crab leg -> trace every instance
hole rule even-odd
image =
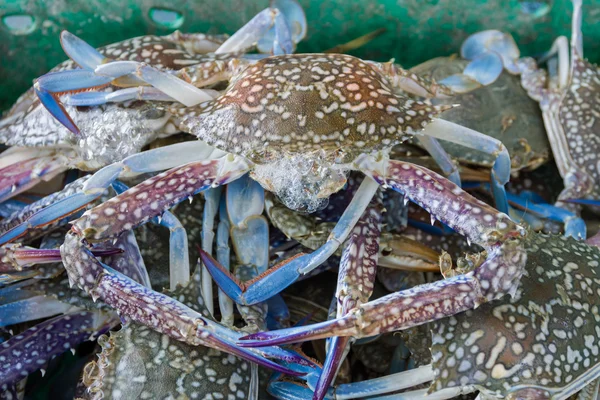
[[[229,271],[231,270],[230,266],[231,252],[229,245],[230,230],[231,228],[227,214],[226,204],[223,198],[220,205],[220,220],[217,229],[217,258],[220,264]],[[221,322],[227,326],[232,326],[234,322],[234,313],[233,302],[219,287],[218,294],[219,305],[222,316]],[[210,276],[205,266],[203,264],[203,274]],[[212,287],[212,276],[211,278],[211,289]]]
[[[337,306],[337,318],[341,318],[353,309],[367,302],[372,293],[375,279],[379,250],[379,238],[381,231],[381,223],[382,205],[380,199],[373,199],[374,204],[368,207],[353,229],[345,245],[341,259],[336,292]],[[355,340],[350,337],[333,337],[329,344],[329,348],[322,372],[316,385],[313,399],[323,400],[338,371],[340,366],[348,352],[350,346]]]
[[[5,342],[0,344],[0,357],[3,361],[0,365],[0,375],[2,384],[12,384],[17,382],[46,364],[49,360],[82,342],[88,340],[93,340],[116,323],[115,318],[100,312],[77,311],[45,321],[12,338]]]
[[[234,34],[214,52],[215,54],[219,54],[236,52],[251,47],[275,25],[279,29],[287,29],[289,34],[289,28],[285,25],[282,26],[280,19],[278,18],[281,14],[279,10],[272,8],[267,8],[260,12],[255,16],[245,25]]]
[[[215,260],[206,253],[201,253],[202,260],[218,285],[224,292],[238,304],[250,305],[262,302],[284,289],[297,280],[301,274],[307,274],[327,260],[339,247],[345,240],[368,205],[379,186],[375,181],[367,178],[363,180],[357,192],[348,206],[325,244],[313,253],[296,257],[282,265],[271,268],[267,274],[252,281],[242,284],[238,281]]]
[[[427,135],[439,139],[444,139],[463,146],[490,154],[497,157],[492,167],[491,178],[492,190],[497,207],[501,212],[508,213],[508,205],[504,185],[509,181],[511,164],[509,153],[504,145],[501,141],[465,127],[440,119],[434,119],[434,121],[426,126],[424,130],[417,135]]]
[[[163,37],[174,43],[176,43],[184,47],[189,52],[193,54],[207,54],[216,51],[221,44],[227,39],[228,35],[212,35],[200,33],[183,33],[177,30],[177,31]]]
[[[201,234],[202,244],[202,249],[212,255],[212,253],[214,238],[214,222],[217,212],[221,195],[222,187],[218,187],[209,189],[205,192],[205,203],[203,211],[202,230]],[[212,316],[214,313],[212,278],[204,266],[203,265],[202,280],[202,293],[205,300],[207,309],[208,309]]]
[[[54,224],[62,224],[66,223],[65,217],[83,208],[89,203],[98,199],[117,177],[126,174],[132,175],[163,170],[186,162],[221,157],[224,153],[198,141],[196,142],[182,143],[151,150],[133,155],[118,163],[112,164],[100,170],[90,177],[84,177],[66,187],[62,191],[47,197],[27,207],[13,217],[0,223],[0,245],[27,235],[38,234],[43,227]],[[220,165],[232,165],[228,162],[222,161],[213,163],[213,167]]]
[[[15,324],[49,317],[68,312],[73,310],[74,306],[55,299],[49,298],[43,295],[35,295],[30,291],[18,291],[4,293],[5,289],[0,292],[4,304],[0,304],[0,327],[10,326]]]
[[[565,236],[571,236],[577,239],[585,238],[587,229],[584,221],[575,214],[562,208],[547,204],[543,204],[535,203],[519,196],[507,192],[507,197],[509,202],[519,208],[529,213],[530,212],[542,218],[550,219],[565,224]]]
[[[63,202],[76,195],[86,183],[89,177],[83,177],[68,185],[59,192],[54,193],[26,206],[0,222],[0,245],[17,239],[28,240],[32,240],[46,233],[46,229],[56,226],[64,225],[68,220],[66,217],[76,212],[88,203],[81,204],[75,208],[65,209],[64,212],[58,215],[53,214],[43,221],[38,220],[37,224],[32,223],[30,219],[36,219],[40,212],[50,206]]]
[[[270,8],[276,8],[285,18],[285,22],[288,26],[291,36],[292,47],[290,53],[294,51],[295,45],[301,41],[306,35],[307,31],[307,23],[304,11],[299,3],[295,0],[271,0]],[[276,37],[278,32],[282,32],[286,27],[278,26],[276,20],[275,25],[258,41],[257,48],[261,53],[272,54],[277,54],[278,41],[281,44],[281,39]]]
[[[214,52],[218,54],[236,52],[247,49],[258,42],[258,48],[262,53],[281,54],[289,54],[293,52],[295,45],[306,35],[306,18],[303,10],[299,3],[293,0],[272,0],[269,8],[262,11],[233,35]]]
[[[246,175],[227,185],[225,201],[227,214],[230,222],[230,235],[237,262],[235,273],[236,278],[243,282],[251,280],[266,272],[269,264],[269,224],[263,215],[265,200],[265,192],[260,184]],[[257,304],[253,306],[246,306],[238,305],[239,311],[247,324],[246,331],[266,330],[266,322],[267,308],[266,304]]]
[[[224,330],[192,309],[166,295],[154,291],[139,284],[126,276],[99,262],[83,245],[80,238],[75,233],[68,233],[61,249],[61,254],[71,282],[87,292],[94,298],[99,298],[125,316],[154,329],[175,339],[194,345],[203,345],[218,349],[281,372],[296,375],[298,374],[254,353],[237,347],[222,331]]]
[[[457,167],[451,158],[436,139],[430,136],[419,135],[417,138],[420,144],[433,158],[449,180],[459,186],[461,186],[461,178]]]
[[[23,247],[19,244],[7,245],[0,248],[0,272],[17,271],[21,271],[25,268],[41,264],[60,262],[61,258],[59,249],[39,249],[28,247]],[[112,255],[120,253],[123,250],[117,249],[108,249],[104,250],[95,250],[93,255],[100,257]]]
[[[180,221],[169,211],[165,211],[161,216],[153,219],[153,223],[168,228],[170,232],[170,237],[169,241],[170,247],[169,259],[170,279],[170,290],[174,291],[178,285],[185,285],[189,281],[190,275],[189,255],[187,234]],[[129,246],[131,251],[130,256],[140,254],[134,234],[130,232],[123,233],[129,237],[125,244]],[[130,188],[116,180],[112,185],[117,194],[121,194]],[[115,268],[130,277],[150,288],[148,274],[141,280],[135,279],[134,276],[119,269]],[[143,260],[140,255],[134,264],[144,265]],[[107,261],[111,265],[115,265]],[[146,271],[144,266],[143,270]]]
[[[172,102],[176,100],[156,88],[143,86],[138,87],[123,89],[112,92],[85,92],[60,97],[62,104],[73,106],[95,106],[115,102],[122,102],[134,100],[155,101],[165,101]]]
[[[377,161],[365,159],[362,163],[364,172],[380,183],[400,192],[469,240],[481,246],[486,250],[488,257],[479,267],[468,273],[388,295],[360,306],[342,318],[309,326],[248,335],[240,345],[248,347],[296,342],[336,336],[346,336],[363,337],[405,329],[474,308],[481,304],[515,292],[522,274],[526,259],[526,252],[519,242],[525,230],[510,220],[508,216],[479,201],[439,175],[420,166],[399,161],[388,161],[381,169],[373,168]]]
[[[427,365],[415,369],[389,375],[384,377],[371,379],[364,381],[346,384],[341,384],[329,389],[324,399],[333,400],[344,400],[360,398],[376,398],[374,396],[383,395],[405,389],[431,381],[435,376],[431,365]],[[278,398],[285,399],[306,399],[312,396],[311,392],[314,386],[315,372],[305,367],[294,367],[299,371],[306,372],[306,375],[301,379],[306,380],[306,386],[301,386],[289,381],[274,380],[268,385],[268,392]]]

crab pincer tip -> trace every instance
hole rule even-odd
[[[39,100],[49,113],[71,132],[77,136],[82,136],[79,129],[74,122],[58,99],[53,94],[40,87],[39,79],[34,81],[34,90]]]

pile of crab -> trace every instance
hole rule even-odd
[[[407,70],[392,62],[369,61],[338,53],[295,54],[296,46],[308,31],[304,12],[295,0],[275,0],[233,35],[174,34],[137,37],[96,49],[69,32],[61,33],[61,45],[70,59],[37,80],[0,121],[0,214],[0,399],[20,399],[45,392],[50,398],[131,399],[251,399],[275,397],[281,399],[448,399],[458,397],[486,399],[598,399],[600,367],[600,239],[585,239],[599,201],[600,71],[583,58],[581,0],[574,0],[571,42],[561,36],[541,58],[522,57],[510,34],[490,30],[471,35],[461,46],[460,57],[438,58]]]

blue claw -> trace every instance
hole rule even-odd
[[[289,54],[293,53],[294,48],[294,44],[292,40],[290,28],[286,20],[285,16],[280,12],[275,18],[275,38],[273,42],[273,55],[280,55]]]
[[[531,201],[531,198],[537,198],[537,196],[528,195],[524,196],[517,195],[510,193],[506,193],[507,198],[510,203],[516,207],[531,213],[536,216],[565,224],[565,236],[571,236],[577,239],[586,238],[586,223],[574,213],[559,207],[548,204],[542,204]],[[488,185],[484,185],[485,187],[489,187]]]
[[[52,94],[44,90],[38,89],[34,83],[34,90],[37,96],[42,104],[48,111],[51,115],[70,131],[76,135],[80,136],[80,131],[62,105]]]
[[[208,253],[201,251],[201,259],[214,280],[225,294],[238,304],[245,305],[251,305],[266,301],[292,284],[301,276],[300,268],[308,264],[312,258],[312,254],[299,256],[278,267],[274,267],[268,270],[266,274],[246,283],[241,283],[235,278],[212,257]]]
[[[231,299],[238,304],[245,304],[243,289],[244,290],[243,283],[239,282],[236,278],[211,256],[203,250],[200,250],[200,254],[203,264],[206,268],[221,290]]]
[[[306,35],[307,31],[307,23],[304,11],[298,2],[294,0],[272,0],[270,6],[278,10],[282,13],[291,36],[290,39],[291,49],[290,53],[294,51],[295,44],[299,43]],[[277,26],[275,26],[257,42],[257,47],[260,53],[275,53],[275,48]]]
[[[305,385],[298,384],[291,382],[286,382],[291,385],[278,385],[285,382],[280,380],[282,374],[278,373],[274,373],[268,385],[267,391],[277,398],[286,399],[303,399],[312,398],[313,390],[322,371],[320,367],[314,364],[308,365],[299,364],[287,362],[281,362],[282,365],[292,370],[298,374],[302,374],[302,379],[305,383]],[[283,394],[288,393],[288,398]],[[297,396],[305,395],[302,397],[297,397]]]
[[[461,57],[470,60],[474,60],[488,53],[495,53],[501,57],[504,66],[510,73],[518,73],[519,71],[515,63],[520,56],[519,49],[511,36],[502,32],[495,30],[486,30],[474,34],[467,38],[461,47]]]
[[[600,200],[592,199],[568,199],[566,200],[561,200],[564,202],[579,204],[591,206],[595,206],[600,207]]]
[[[73,34],[65,30],[61,32],[60,39],[61,45],[64,51],[69,57],[71,59],[81,67],[90,70],[94,70],[99,65],[109,60],[87,43]]]
[[[503,70],[503,62],[501,57],[497,53],[489,52],[477,56],[474,60],[470,62],[462,73],[451,75],[438,82],[447,86],[457,93],[467,93],[480,87],[492,84],[501,74]]]
[[[483,85],[488,85],[493,83],[501,74],[503,69],[503,65],[501,57],[495,53],[487,53],[478,57],[468,64],[463,73],[471,77]]]
[[[283,299],[280,295],[276,295],[267,300],[268,310],[267,318],[266,320],[268,329],[271,330],[286,328],[289,326],[290,315],[289,310]]]
[[[311,389],[300,383],[293,382],[288,380],[276,380],[269,383],[267,390],[269,394],[278,399],[303,400],[312,398],[313,392]]]
[[[34,84],[34,90],[40,101],[49,112],[55,118],[68,129],[76,135],[80,134],[79,130],[54,93],[59,93],[99,86],[103,86],[110,83],[112,79],[109,77],[96,76],[91,70],[78,70],[64,71],[46,74],[36,80]]]

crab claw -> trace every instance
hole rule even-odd
[[[486,30],[474,34],[468,37],[463,43],[461,47],[461,55],[464,59],[476,61],[479,59],[487,57],[490,53],[494,53],[499,56],[505,69],[514,75],[520,72],[515,62],[520,58],[519,49],[511,35],[495,30]],[[482,62],[478,65],[474,65],[473,70],[480,70],[479,72],[471,71],[477,74],[483,74],[485,69],[497,68],[495,62],[492,63],[488,62]]]
[[[241,282],[236,278],[216,260],[202,249],[200,255],[203,263],[212,277],[223,292],[235,302],[242,305],[253,305],[267,300],[296,281],[301,275],[300,268],[307,264],[307,260],[310,260],[310,255],[301,254],[276,266],[271,268],[265,273],[247,282]]]
[[[239,339],[240,334],[223,327],[182,303],[162,293],[155,292],[97,260],[84,245],[80,237],[73,233],[68,233],[61,248],[61,254],[71,282],[87,292],[95,299],[100,298],[107,304],[134,321],[144,324],[159,332],[192,345],[202,345],[226,352],[271,369],[294,376],[303,374],[282,366],[270,360],[265,356],[282,358],[286,361],[310,364],[297,354],[280,349],[269,348],[259,352],[239,347],[234,342]]]
[[[288,26],[291,34],[291,42],[293,46],[290,52],[293,52],[295,45],[301,41],[306,36],[307,30],[307,23],[304,11],[298,2],[294,0],[271,0],[271,8],[277,8],[283,15],[284,19]],[[276,39],[277,27],[273,27],[258,41],[257,46],[259,52],[269,54],[277,54],[276,50]]]
[[[239,347],[257,347],[297,343],[327,337],[335,336],[338,328],[343,329],[345,319],[335,319],[323,322],[305,326],[293,327],[276,331],[261,332],[248,335],[241,337],[238,343]]]
[[[76,70],[56,72],[44,75],[34,81],[33,88],[40,101],[52,116],[55,118],[68,129],[76,135],[80,135],[80,131],[65,109],[59,98],[59,94],[89,88],[107,86],[113,79],[109,77],[95,75],[93,71],[83,69],[81,70]]]
[[[111,60],[104,56],[89,44],[75,35],[63,29],[60,36],[60,42],[64,52],[76,63],[82,68],[90,70],[94,70],[97,66]]]
[[[236,52],[244,50],[252,46],[258,42],[258,48],[261,53],[280,54],[289,54],[293,52],[295,45],[306,35],[307,25],[304,11],[296,0],[272,0],[270,7],[260,12],[219,47],[214,53],[218,54]]]
[[[325,398],[328,390],[337,374],[340,366],[344,359],[349,348],[350,343],[353,339],[350,337],[336,337],[331,338],[329,345],[329,352],[323,366],[323,370],[315,387],[314,390],[313,400],[321,400]]]

